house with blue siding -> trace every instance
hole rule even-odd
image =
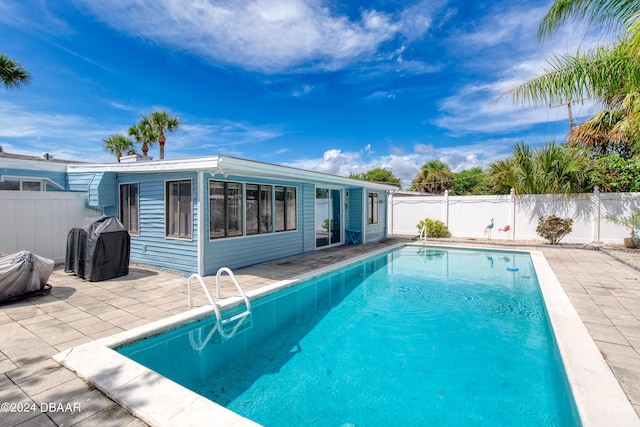
[[[6,153],[0,150],[0,191],[63,191],[67,190],[66,171],[66,167],[70,162],[62,160],[54,160],[52,155],[48,153],[43,153],[41,157],[28,156]]]
[[[396,187],[295,168],[224,156],[203,157],[188,159],[154,161],[137,155],[123,158],[121,163],[97,164],[69,164],[66,168],[66,190],[86,192],[89,206],[99,209],[105,215],[118,216],[131,235],[131,261],[182,272],[212,275],[221,267],[237,268],[298,254],[345,244],[367,244],[387,239],[388,196]]]

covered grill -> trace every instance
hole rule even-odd
[[[0,302],[11,301],[17,298],[37,295],[52,288],[47,282],[54,268],[54,261],[34,254],[28,251],[22,251],[6,256],[0,258]]]
[[[127,275],[129,271],[130,247],[130,237],[128,232],[117,217],[105,216],[101,217],[87,218],[79,227],[71,229],[68,234],[65,264],[65,271],[73,273],[90,281],[100,281]]]

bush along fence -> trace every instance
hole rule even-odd
[[[427,218],[444,223],[452,237],[505,240],[547,240],[536,231],[541,218],[552,216],[572,219],[571,232],[562,238],[562,243],[618,243],[622,245],[624,238],[629,238],[633,231],[640,231],[636,228],[611,220],[613,218],[628,218],[640,209],[640,193],[600,193],[597,188],[593,193],[562,195],[516,195],[513,189],[509,195],[493,196],[451,196],[445,191],[444,195],[431,196],[397,193],[392,196],[390,223],[390,229],[394,235],[404,235],[417,236],[420,232],[416,225]]]

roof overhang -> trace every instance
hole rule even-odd
[[[232,175],[246,176],[284,180],[289,180],[313,183],[325,183],[350,187],[364,187],[384,191],[394,191],[399,189],[392,185],[365,181],[287,166],[278,165],[226,156],[214,156],[172,160],[163,160],[143,162],[103,164],[76,164],[68,165],[68,172],[72,173],[91,172],[150,173],[188,171],[207,171],[214,175],[222,175],[226,177]]]

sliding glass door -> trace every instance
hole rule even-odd
[[[315,219],[316,249],[317,248],[340,244],[342,243],[342,220],[341,216],[342,196],[341,190],[337,190],[324,188],[316,188]]]

